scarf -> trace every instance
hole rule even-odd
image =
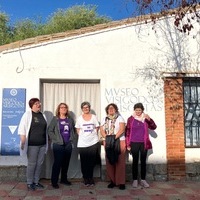
[[[106,117],[104,126],[106,134],[109,135],[113,135],[114,134],[115,124],[116,120],[118,116],[118,114],[113,115],[111,116],[112,115],[107,115],[107,117]],[[111,123],[108,122],[111,120]]]
[[[134,111],[133,115],[134,119],[135,119],[144,123],[145,120],[144,113],[143,113],[139,116],[138,117]]]

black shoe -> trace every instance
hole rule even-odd
[[[29,190],[34,191],[36,189],[34,184],[27,184],[28,191]]]
[[[90,185],[89,180],[88,179],[84,179],[83,184],[87,187],[91,186]]]
[[[95,184],[94,180],[91,178],[92,179],[88,179],[90,180],[88,181],[90,186],[94,186]]]
[[[65,185],[69,185],[67,186],[71,185],[71,182],[67,180],[63,181],[60,182],[60,183]]]
[[[52,186],[54,189],[58,189],[59,187],[59,185],[57,184],[52,184]]]
[[[40,189],[44,189],[44,186],[42,184],[38,183],[37,184],[35,183],[34,182],[35,188]]]
[[[120,190],[125,190],[125,184],[120,184],[119,187]]]
[[[115,183],[111,182],[110,185],[109,183],[107,187],[109,188],[113,188],[117,185]]]

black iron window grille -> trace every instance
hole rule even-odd
[[[200,78],[187,78],[183,81],[184,101],[184,105],[185,123],[185,146],[188,147],[200,147]]]

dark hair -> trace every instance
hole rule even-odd
[[[113,106],[117,114],[118,112],[118,108],[116,104],[112,103],[111,103],[107,105],[105,109],[106,113],[107,114],[108,114],[108,110],[110,106]]]
[[[60,117],[60,108],[62,105],[66,106],[67,110],[66,115],[65,113],[66,118],[69,114],[69,108],[67,104],[65,103],[61,103],[57,106],[56,111],[56,116],[59,117]]]
[[[81,103],[81,108],[82,110],[84,106],[87,105],[89,108],[89,110],[91,106],[89,102],[85,101]]]
[[[142,111],[144,111],[144,107],[142,103],[136,103],[133,108],[134,108],[134,110],[138,108],[142,109]]]
[[[29,101],[29,107],[32,108],[35,103],[41,101],[37,98],[31,98]]]

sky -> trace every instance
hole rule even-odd
[[[14,23],[19,20],[28,18],[33,20],[37,18],[38,16],[42,17],[42,19],[44,22],[47,18],[49,16],[60,8],[62,9],[66,9],[75,5],[96,5],[97,7],[97,13],[100,15],[104,15],[109,17],[114,21],[123,19],[131,17],[131,8],[130,4],[131,0],[87,0],[83,1],[79,0],[0,0],[0,12],[4,12],[5,13],[9,16],[10,22],[10,23]],[[127,3],[125,2],[129,2],[129,8],[127,7]]]

